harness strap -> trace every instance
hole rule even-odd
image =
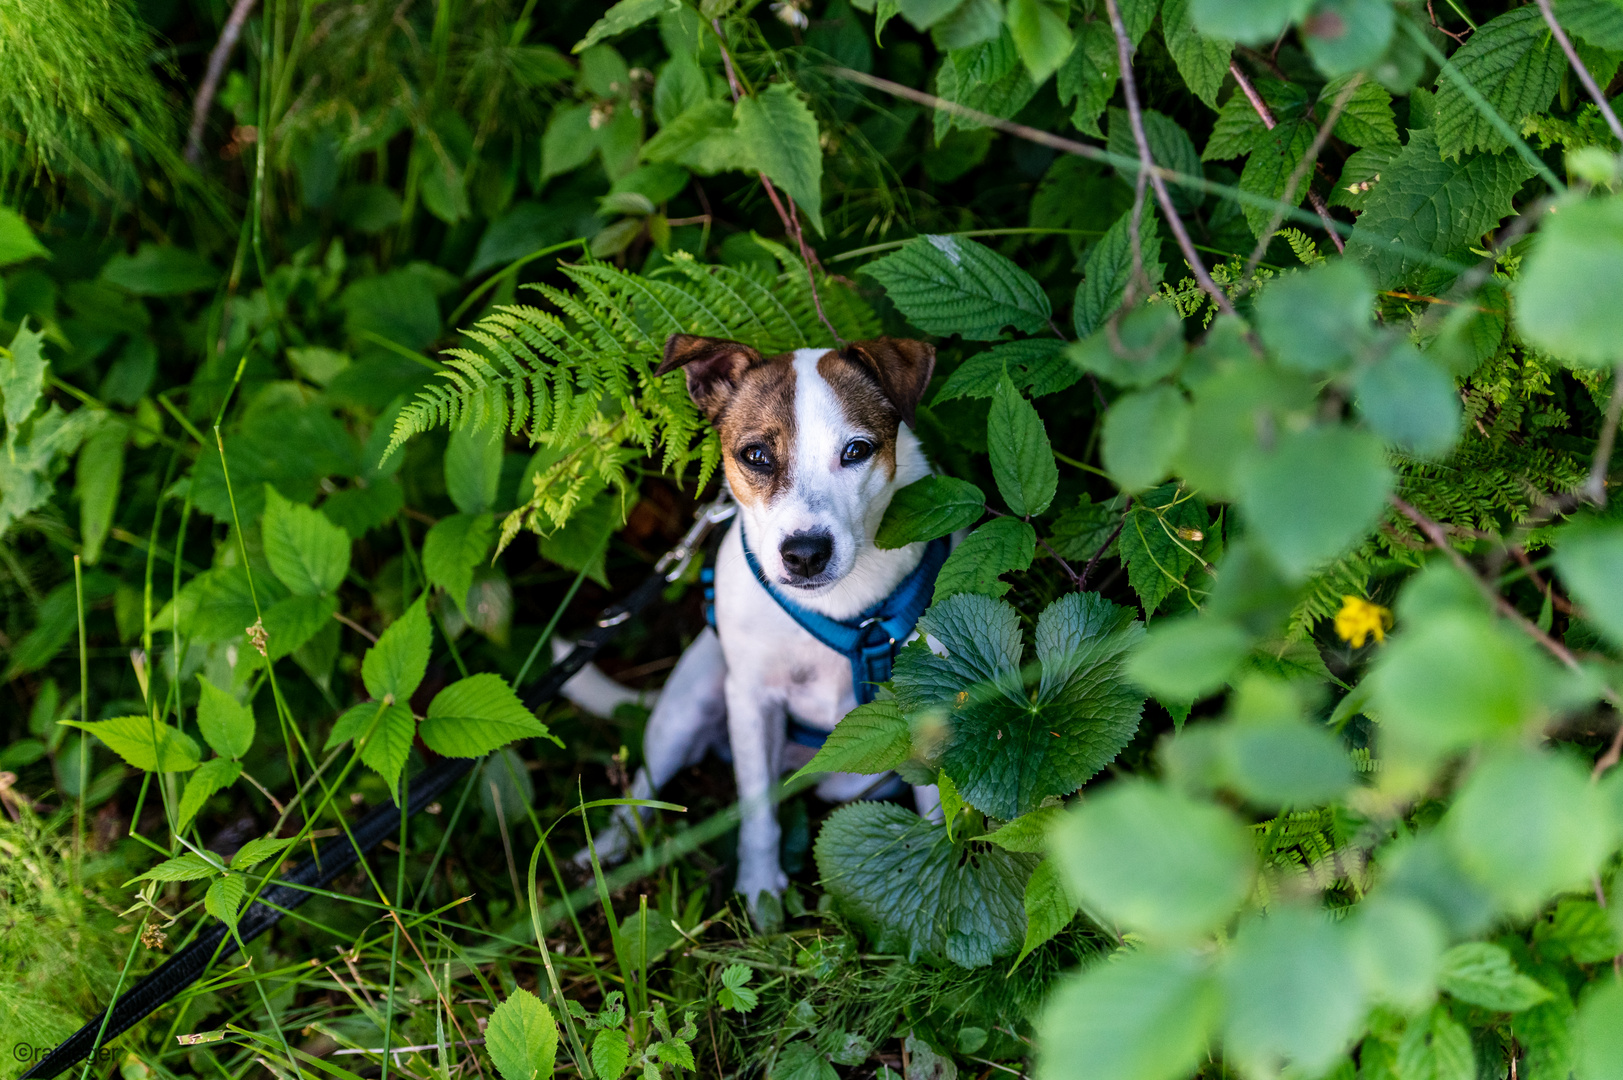
[[[897,647],[911,634],[932,597],[936,578],[950,550],[946,537],[929,541],[920,562],[889,595],[851,619],[839,620],[805,607],[782,595],[767,579],[741,530],[740,537],[747,564],[762,586],[794,621],[825,646],[847,657],[851,665],[854,694],[858,705],[874,701],[877,685],[890,679]]]

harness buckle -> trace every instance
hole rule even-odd
[[[684,574],[692,558],[714,526],[733,517],[737,510],[737,505],[731,498],[724,487],[715,500],[696,511],[696,521],[687,531],[678,545],[662,556],[655,564],[655,572],[663,574],[667,582],[674,582]]]

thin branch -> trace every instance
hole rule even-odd
[[[1131,509],[1133,499],[1129,498],[1123,509],[1122,515],[1115,528],[1107,539],[1095,552],[1083,569],[1077,586],[1079,590],[1083,587],[1103,555],[1116,540],[1124,529],[1126,518]]]
[[[1211,278],[1193,244],[1171,200],[1164,181],[1153,160],[1144,128],[1135,80],[1131,68],[1133,46],[1122,21],[1116,0],[1106,0],[1106,6],[1117,41],[1121,83],[1125,96],[1130,123],[1139,152],[1141,168],[1150,173],[1150,180],[1163,213],[1196,280],[1223,313],[1231,315],[1236,313],[1228,297]]]
[[[1148,172],[1140,168],[1135,181],[1135,198],[1132,206],[1129,237],[1131,252],[1131,273],[1123,295],[1121,310],[1130,309],[1139,299],[1153,291],[1144,267],[1141,225],[1148,185]]]
[[[183,158],[189,163],[196,164],[200,158],[206,121],[228,58],[238,39],[255,0],[237,0],[216,44],[210,54],[205,76],[195,99],[193,117]]]
[[[1231,74],[1267,129],[1272,130],[1277,123],[1266,103],[1237,63],[1231,60],[1229,68]],[[1308,198],[1315,212],[1320,218],[1339,254],[1345,252],[1345,245],[1321,195],[1309,187]]]
[[[1269,243],[1283,221],[1283,209],[1295,204],[1298,186],[1311,170],[1350,98],[1362,82],[1363,76],[1359,74],[1350,79],[1340,92],[1303,158],[1296,166],[1288,180],[1280,206],[1272,215],[1245,267],[1244,278],[1250,279],[1265,253]],[[1343,250],[1337,237],[1338,250]],[[1308,188],[1311,195],[1311,180]]]
[[[335,612],[333,617],[337,621],[358,633],[375,645],[378,641],[378,637],[360,624],[339,612]]]
[[[1606,415],[1605,425],[1601,433],[1589,474],[1583,489],[1584,496],[1602,508],[1607,503],[1606,481],[1619,423],[1623,416],[1623,362],[1616,367],[1613,388]]]
[[[1597,106],[1615,137],[1623,144],[1623,127],[1604,94],[1580,58],[1567,34],[1556,19],[1550,0],[1537,0],[1537,4],[1545,20],[1585,89]]]

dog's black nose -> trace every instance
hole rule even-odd
[[[823,571],[833,554],[833,539],[828,533],[817,532],[813,533],[796,533],[785,539],[780,546],[780,554],[785,568],[791,576],[801,578],[813,578]]]

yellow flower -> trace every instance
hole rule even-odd
[[[1371,634],[1377,642],[1384,642],[1384,632],[1392,627],[1392,615],[1389,609],[1372,603],[1358,596],[1344,594],[1342,607],[1335,617],[1334,624],[1337,635],[1357,648],[1362,648]]]

